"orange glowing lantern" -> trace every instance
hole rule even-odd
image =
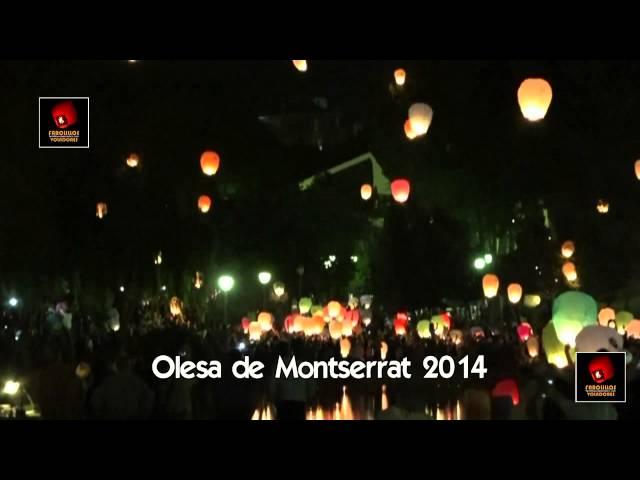
[[[296,69],[301,72],[306,72],[308,67],[307,65],[307,61],[305,60],[294,60],[292,61]]]
[[[406,77],[406,73],[404,69],[400,68],[394,71],[394,78],[397,86],[403,86],[405,83]]]
[[[388,350],[388,346],[386,342],[382,341],[380,344],[380,354],[381,360],[385,360],[387,356]]]
[[[415,139],[418,135],[413,131],[411,127],[411,123],[409,119],[407,119],[404,124],[404,132],[406,136],[409,140],[411,140]]]
[[[316,335],[320,335],[324,332],[325,324],[324,317],[320,315],[315,315],[312,317],[313,323],[313,334]]]
[[[574,282],[577,278],[577,273],[575,265],[573,262],[568,261],[563,264],[562,268],[562,272],[568,282]]]
[[[614,309],[609,307],[605,307],[600,310],[598,314],[598,323],[603,326],[608,326],[608,322],[611,320],[615,320],[616,316],[616,313]]]
[[[533,336],[533,330],[530,324],[526,322],[522,322],[517,328],[517,332],[519,337],[522,342],[526,342],[529,338]]]
[[[492,392],[492,397],[496,398],[504,396],[511,397],[512,402],[514,406],[518,405],[520,400],[519,391],[517,384],[514,379],[506,379],[497,383]]]
[[[202,273],[197,271],[195,274],[194,285],[196,289],[200,289],[202,286],[204,282]]]
[[[260,340],[263,331],[258,321],[252,321],[254,322],[250,322],[249,329],[249,340],[252,341],[256,341]]]
[[[305,323],[305,317],[301,315],[296,315],[294,318],[292,332],[295,333],[303,332],[304,331]]]
[[[522,114],[528,121],[537,121],[544,118],[552,101],[552,89],[550,85],[546,80],[538,78],[530,78],[523,81],[520,86],[517,93],[518,100]]]
[[[248,317],[243,317],[241,321],[241,326],[243,330],[244,333],[247,334],[249,330],[249,327],[251,322]]]
[[[104,218],[108,212],[107,205],[107,204],[103,202],[99,202],[96,206],[96,216],[100,219]]]
[[[462,343],[463,339],[463,333],[462,331],[458,329],[454,329],[449,332],[449,337],[451,340],[455,345],[459,345]]]
[[[539,342],[538,338],[534,336],[530,336],[526,341],[527,352],[531,358],[536,358],[539,354]]]
[[[340,340],[340,349],[341,357],[343,358],[347,358],[350,352],[351,348],[351,343],[348,338],[344,338]]]
[[[209,196],[205,195],[201,195],[198,199],[198,206],[199,210],[203,213],[207,213],[210,209],[211,205],[211,199]]]
[[[561,249],[561,253],[564,258],[568,259],[572,257],[575,251],[575,247],[574,242],[570,241],[566,241],[562,244]]]
[[[404,179],[396,179],[391,183],[391,187],[392,195],[395,201],[401,204],[405,203],[408,200],[410,192],[410,184],[408,180]]]
[[[200,162],[201,168],[204,174],[208,176],[212,176],[215,175],[219,168],[220,162],[220,157],[216,152],[212,151],[206,151],[201,155]]]
[[[627,324],[626,331],[627,337],[630,338],[640,339],[640,320],[634,319]]]
[[[640,180],[640,159],[635,161],[634,168],[635,174],[638,180]]]
[[[519,302],[522,296],[523,291],[521,285],[516,283],[511,283],[507,288],[508,298],[511,303],[515,304]]]
[[[498,292],[499,286],[499,279],[496,275],[492,274],[485,274],[482,280],[482,284],[485,297],[492,298],[496,296]]]
[[[353,333],[353,325],[351,321],[352,320],[343,319],[341,323],[341,332],[343,336],[351,336]]]
[[[329,332],[330,336],[333,340],[337,340],[341,338],[342,334],[342,323],[334,319],[332,319],[329,323]]]
[[[177,316],[181,316],[182,314],[182,304],[180,300],[176,297],[175,296],[171,298],[169,306],[171,315],[175,317]]]
[[[432,121],[433,111],[429,105],[422,103],[416,103],[411,106],[409,110],[409,119],[412,131],[418,136],[426,134]]]
[[[336,318],[341,313],[342,307],[340,303],[336,301],[330,301],[327,306],[327,311],[328,315],[332,318]]]
[[[139,156],[134,153],[130,153],[126,159],[126,163],[128,167],[134,168],[138,166],[139,164]]]
[[[600,199],[602,200],[598,200],[596,208],[597,208],[598,213],[603,214],[604,214],[608,213],[609,209],[609,204],[607,201]]]
[[[369,184],[363,184],[361,187],[360,192],[361,198],[366,201],[370,199],[372,195],[372,186]]]
[[[267,312],[262,312],[258,315],[257,320],[263,332],[266,332],[271,330],[272,328],[273,318],[271,314]]]

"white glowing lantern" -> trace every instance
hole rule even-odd
[[[414,103],[409,110],[409,118],[411,129],[416,135],[423,135],[427,133],[433,118],[433,110],[429,105],[422,103]]]

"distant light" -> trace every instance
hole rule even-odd
[[[492,255],[490,254],[485,254],[484,257],[485,264],[488,265],[492,263],[493,259]]]
[[[158,265],[162,264],[162,252],[159,252],[155,259],[154,260],[154,264]]]
[[[128,63],[133,64],[133,63],[137,63],[137,60],[128,60]]]
[[[481,270],[485,268],[486,264],[484,259],[482,258],[476,258],[474,261],[474,268],[478,269],[476,270]]]
[[[552,380],[551,378],[547,380],[547,382],[549,385],[553,385],[554,382],[553,379]]]
[[[219,276],[218,282],[217,282],[220,289],[225,293],[229,292],[233,287],[235,282],[233,278],[234,277],[232,277],[228,275],[224,275],[220,277]]]
[[[15,381],[10,380],[6,382],[5,383],[3,389],[3,394],[11,396],[17,394],[20,389],[20,383]]]
[[[14,297],[11,297],[8,302],[11,307],[16,307],[18,304],[18,299]]]
[[[264,285],[268,284],[271,280],[272,276],[270,272],[262,271],[264,272],[259,272],[258,277],[259,282],[263,285]]]
[[[555,278],[554,281],[556,283],[558,283],[559,280],[557,279],[559,278]]]
[[[119,290],[121,291],[119,292],[124,292],[125,290],[124,286],[120,286]]]
[[[512,218],[512,224],[515,224],[515,220],[516,219]]]
[[[328,257],[330,262],[334,262],[336,261],[336,257],[335,255],[331,255]]]
[[[352,256],[350,257],[352,262],[355,263],[359,262],[358,261],[358,257],[354,255],[355,256]]]
[[[163,285],[161,288],[162,291],[166,291],[166,285]]]
[[[536,271],[540,268],[536,265],[535,267],[534,267]]]
[[[548,240],[551,241],[552,239],[552,237],[550,236],[548,236]]]
[[[239,351],[243,351],[246,347],[246,346],[244,342],[240,342],[239,344],[238,342],[237,348]]]

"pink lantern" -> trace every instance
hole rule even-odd
[[[498,397],[506,396],[511,397],[514,407],[518,405],[520,400],[519,391],[517,384],[514,379],[506,379],[497,383],[492,392],[492,397]]]
[[[517,332],[520,339],[520,341],[525,342],[532,336],[533,336],[533,330],[530,324],[526,322],[522,322],[517,328]]]

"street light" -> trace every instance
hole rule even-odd
[[[224,294],[224,323],[227,324],[227,302],[228,292],[232,290],[235,282],[233,278],[229,275],[223,275],[218,278],[217,285]]]

